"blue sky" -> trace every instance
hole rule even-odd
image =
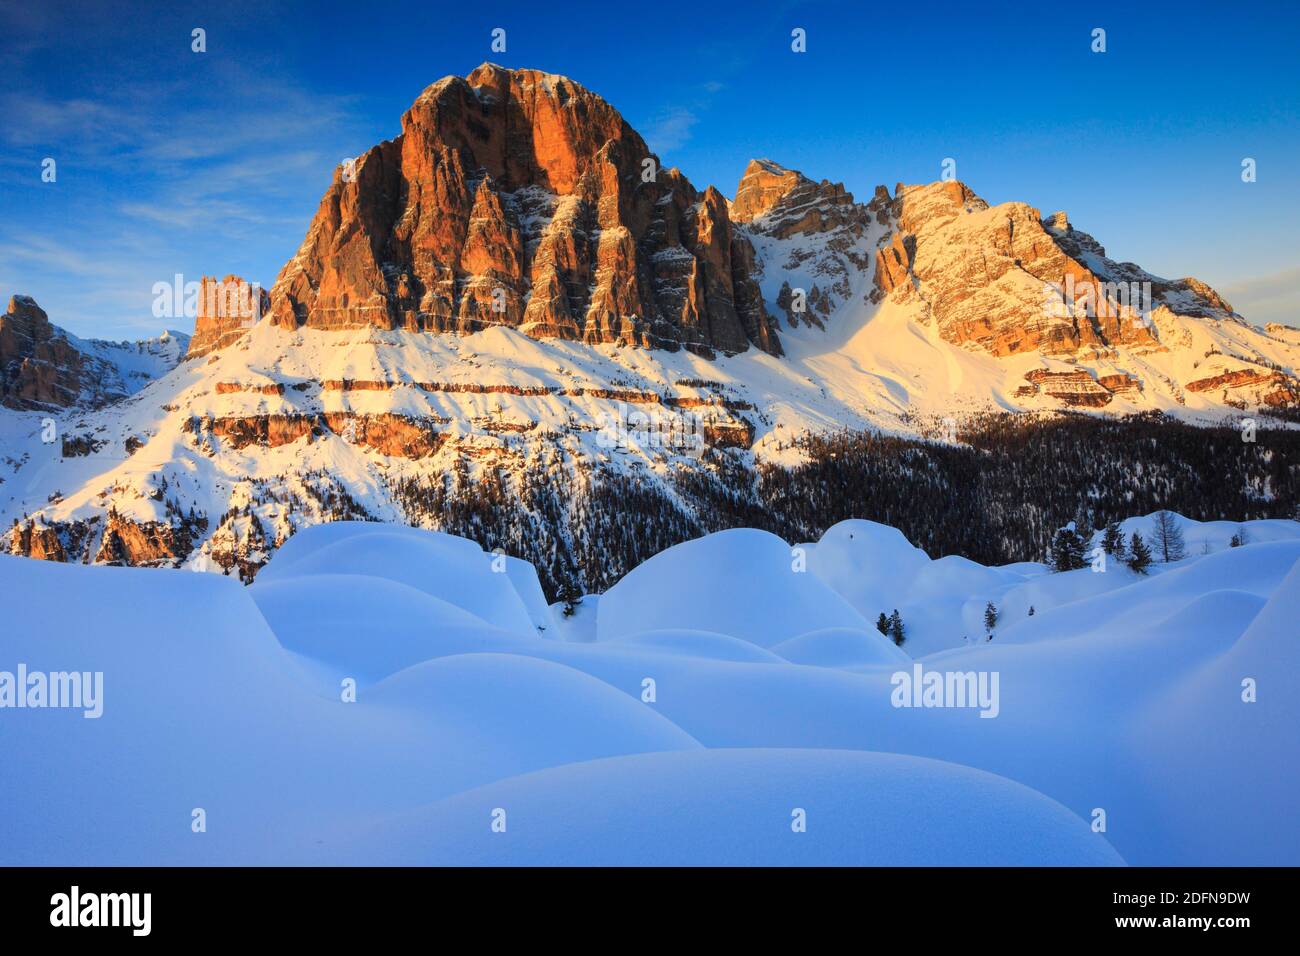
[[[400,132],[400,115],[425,86],[450,73],[463,75],[485,60],[564,73],[613,102],[667,164],[679,166],[699,188],[713,183],[730,196],[748,159],[765,156],[868,197],[876,185],[938,180],[943,158],[956,158],[958,176],[991,203],[1022,199],[1047,212],[1062,208],[1118,258],[1167,276],[1195,275],[1213,284],[1251,320],[1300,322],[1300,176],[1300,11],[1294,3],[1045,4],[691,3],[444,4],[247,2],[116,4],[0,1],[0,294],[33,294],[57,323],[84,337],[135,338],[187,322],[154,318],[152,286],[175,275],[240,274],[269,286],[298,245],[338,162]],[[807,53],[790,52],[790,30],[807,30]],[[190,30],[207,30],[207,53],[191,52]],[[1257,160],[1258,181],[1241,182],[1242,158]],[[506,28],[507,52],[489,50],[494,27]],[[1089,50],[1094,27],[1107,30],[1105,54]],[[41,161],[57,161],[57,182],[41,182]]]

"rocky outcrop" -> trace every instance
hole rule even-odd
[[[110,404],[136,392],[150,381],[169,372],[178,363],[190,339],[182,333],[168,331],[154,339],[135,341],[82,340],[51,323],[45,311],[29,296],[15,295],[10,299],[7,312],[0,316],[0,406],[22,410],[54,410],[71,407],[91,409]]]
[[[274,448],[293,443],[305,437],[312,439],[324,436],[327,429],[350,443],[369,447],[385,455],[415,460],[426,457],[438,449],[445,438],[431,427],[432,419],[417,419],[393,413],[365,415],[349,412],[289,413],[196,418],[188,420],[183,429],[201,441],[210,437],[220,439],[236,450],[252,446]]]
[[[138,522],[111,511],[107,518],[99,547],[93,558],[93,563],[136,567],[140,566],[171,567],[191,551],[193,544],[192,530],[159,521]]]
[[[1250,369],[1240,369],[1189,382],[1184,386],[1186,390],[1195,392],[1206,391],[1224,388],[1236,388],[1263,384],[1283,377],[1278,373],[1264,370]]]
[[[186,359],[197,358],[237,341],[270,309],[270,299],[268,291],[237,276],[229,275],[222,279],[205,276],[201,279],[194,333],[190,340]]]
[[[1107,406],[1112,400],[1113,392],[1084,370],[1058,372],[1042,369],[1035,369],[1026,374],[1025,378],[1032,384],[1022,388],[1017,394],[1023,397],[1042,393],[1073,407],[1097,408]]]
[[[495,325],[513,326],[530,335],[668,349],[686,348],[701,354],[742,352],[752,346],[779,355],[780,343],[755,282],[753,248],[732,224],[725,199],[713,189],[700,193],[676,169],[662,170],[642,139],[607,102],[564,77],[485,64],[463,79],[451,76],[427,88],[403,117],[401,135],[372,149],[336,174],[297,254],[281,273],[270,295],[273,320],[283,327],[395,329],[471,332]]]
[[[1222,401],[1238,406],[1249,405],[1251,400],[1262,406],[1277,409],[1293,409],[1300,406],[1300,379],[1277,370],[1241,368],[1189,382],[1184,387],[1189,392],[1220,392]]]
[[[1100,385],[1114,394],[1132,395],[1142,392],[1142,384],[1140,379],[1128,373],[1118,373],[1099,376],[1097,380]]]
[[[818,184],[800,172],[788,169],[767,159],[755,159],[750,161],[740,181],[730,210],[735,222],[755,225],[757,231],[784,239],[799,235],[820,233],[863,222],[866,208],[855,203],[854,198],[842,185],[823,180]]]
[[[851,297],[855,278],[870,272],[874,256],[866,233],[873,222],[885,222],[890,199],[882,186],[868,205],[858,204],[842,184],[814,180],[764,158],[750,161],[740,181],[730,212],[734,221],[743,224],[746,233],[769,240],[763,244],[770,259],[768,265],[809,277],[806,287],[784,282],[775,300],[791,327],[805,324],[823,327],[826,319]]]
[[[29,296],[15,295],[10,299],[7,312],[0,316],[0,404],[10,408],[25,410],[51,409],[79,405],[101,405],[125,396],[126,392],[115,369],[108,363],[79,349],[66,333],[52,324],[44,310]]]
[[[48,526],[38,519],[30,519],[25,523],[20,524],[16,519],[9,538],[9,553],[16,556],[25,556],[37,559],[63,562],[67,560],[67,554],[56,529]]]
[[[255,384],[246,384],[235,382],[217,382],[214,390],[218,394],[245,393],[258,394],[272,396],[284,395],[284,384],[279,382]]]
[[[1240,321],[1226,301],[1197,279],[1163,280],[1129,263],[1113,262],[1094,238],[1073,228],[1063,211],[1044,217],[1030,205],[1013,202],[991,207],[958,180],[920,186],[897,186],[891,212],[893,232],[877,253],[874,298],[921,302],[946,341],[1001,356],[1030,352],[1087,358],[1113,354],[1118,347],[1139,353],[1163,349],[1152,314],[1162,309],[1173,315]]]

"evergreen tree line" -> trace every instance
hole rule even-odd
[[[394,501],[409,524],[450,532],[534,562],[548,599],[574,603],[581,594],[605,591],[630,570],[669,546],[713,531],[740,526],[766,529],[793,543],[817,540],[831,525],[848,518],[866,518],[894,526],[933,557],[956,553],[987,565],[1042,559],[1062,568],[1088,566],[1095,538],[1108,556],[1136,564],[1166,559],[1159,541],[1114,541],[1120,519],[1167,509],[1197,520],[1293,517],[1300,497],[1300,432],[1260,429],[1251,444],[1234,428],[1196,428],[1155,414],[1112,419],[1070,414],[1045,420],[1010,414],[982,416],[966,428],[957,446],[867,432],[844,432],[798,439],[807,461],[795,467],[753,466],[748,454],[710,448],[696,466],[679,468],[670,481],[644,471],[619,472],[578,461],[575,471],[555,468],[556,460],[538,461],[509,474],[490,468],[471,478],[463,458],[450,473],[398,480],[390,486]],[[1074,520],[1076,541],[1057,537]]]

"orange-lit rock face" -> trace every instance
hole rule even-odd
[[[1141,352],[1163,349],[1148,314],[1163,306],[1181,315],[1233,318],[1231,307],[1206,285],[1192,278],[1169,282],[1149,275],[1131,264],[1111,262],[1093,238],[1074,229],[1062,211],[1043,218],[1031,205],[1013,202],[991,207],[958,181],[945,181],[922,186],[897,186],[892,210],[893,232],[877,253],[874,297],[924,302],[946,341],[1003,356],[1038,350],[1049,355],[1103,355],[1121,346]]]
[[[185,358],[196,358],[232,343],[245,333],[269,308],[269,293],[237,276],[229,275],[220,280],[213,277],[202,276],[194,331]]]
[[[1222,401],[1236,403],[1256,403],[1263,406],[1278,408],[1293,408],[1300,405],[1300,379],[1277,370],[1243,368],[1188,382],[1184,387],[1190,392],[1219,392]]]
[[[1245,386],[1258,385],[1285,377],[1275,372],[1251,369],[1241,369],[1202,379],[1188,382],[1184,387],[1189,391],[1197,392],[1223,388],[1237,388]]]
[[[470,332],[498,324],[519,328],[529,335],[732,354],[754,346],[779,354],[779,342],[754,278],[752,247],[734,228],[721,195],[701,194],[675,170],[661,170],[642,139],[607,102],[567,79],[533,71],[483,65],[466,79],[446,78],[427,89],[403,117],[401,135],[366,152],[355,164],[354,176],[338,171],[296,257],[284,268],[270,296],[275,322],[289,328],[375,327]]]
[[[749,163],[741,179],[731,210],[735,222],[748,223],[763,219],[760,231],[783,239],[802,234],[822,232],[865,219],[863,208],[856,205],[852,195],[840,184],[827,181],[815,182],[796,171],[787,169],[768,160],[755,159]]]
[[[66,561],[67,557],[63,546],[55,529],[44,525],[39,525],[30,520],[25,524],[21,525],[16,522],[11,536],[9,553],[43,560]]]
[[[858,205],[842,185],[825,180],[817,182],[764,158],[748,163],[730,210],[732,220],[743,224],[749,234],[779,240],[769,251],[774,268],[797,268],[806,276],[815,278],[799,296],[788,280],[783,283],[774,301],[793,327],[804,323],[823,327],[824,320],[852,298],[855,277],[870,271],[876,250],[867,245],[867,229],[873,222],[886,223],[890,201],[882,186],[867,206]]]
[[[305,437],[309,440],[319,437],[328,429],[351,443],[370,447],[387,456],[419,459],[434,453],[445,438],[434,430],[427,419],[415,419],[393,413],[360,415],[349,412],[329,412],[324,414],[306,413],[268,414],[217,417],[204,420],[192,420],[187,429],[191,433],[209,434],[237,450],[255,446],[274,448],[293,443]]]
[[[1032,383],[1029,391],[1020,394],[1035,394],[1040,391],[1071,406],[1080,407],[1104,407],[1112,401],[1112,391],[1097,381],[1086,371],[1055,372],[1042,369],[1035,369],[1026,374],[1025,378]]]

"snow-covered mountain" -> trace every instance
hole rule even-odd
[[[1165,280],[1108,258],[1099,244],[1067,221],[1016,202],[990,207],[961,182],[882,188],[859,204],[842,187],[757,159],[745,170],[732,201],[665,168],[615,109],[566,77],[487,65],[427,88],[402,119],[402,133],[338,169],[298,252],[282,270],[259,321],[201,315],[188,360],[146,388],[98,410],[58,415],[58,440],[42,427],[42,415],[0,418],[6,467],[0,502],[11,552],[66,560],[215,567],[249,577],[298,528],[349,516],[451,529],[531,558],[549,588],[595,589],[682,538],[734,523],[781,525],[801,507],[777,473],[836,459],[816,456],[806,436],[876,430],[913,443],[900,450],[892,478],[955,490],[976,466],[944,471],[927,439],[982,454],[971,425],[1005,413],[1036,421],[1076,408],[1115,415],[1156,413],[1203,426],[1292,418],[1300,399],[1300,332],[1253,326],[1197,279]],[[1226,443],[1240,518],[1290,512],[1297,481],[1292,443]],[[1168,442],[1164,460],[1126,468],[1141,449],[1116,447],[1094,453],[1107,460],[1110,490],[1131,504],[1135,496],[1188,494],[1204,465],[1186,442]],[[1053,522],[1094,500],[1098,481],[1082,474],[1066,515],[1026,514],[1029,530],[992,548],[1006,559],[1037,557]],[[880,493],[842,469],[835,480],[867,512]]]
[[[0,407],[24,410],[51,410],[70,407],[94,409],[136,393],[148,383],[165,375],[187,354],[191,336],[168,329],[155,339],[132,341],[83,340],[52,324],[44,311],[27,295],[13,295],[6,312],[0,316]]]

